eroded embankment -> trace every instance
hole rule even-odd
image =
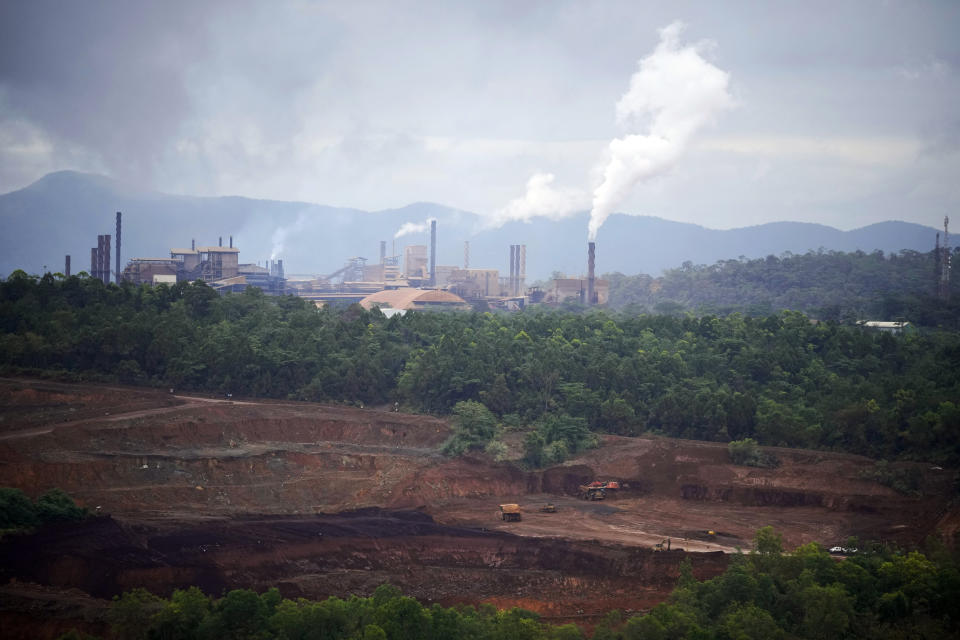
[[[551,615],[601,614],[613,608],[640,610],[659,602],[676,584],[682,559],[691,558],[695,575],[702,579],[722,573],[728,563],[725,554],[687,554],[681,551],[657,553],[647,549],[550,539],[526,538],[505,533],[439,525],[423,512],[373,510],[307,517],[249,517],[182,525],[122,523],[106,517],[66,526],[48,528],[31,535],[11,537],[0,543],[0,578],[82,590],[103,599],[138,586],[166,596],[174,589],[195,585],[214,595],[231,588],[265,589],[276,585],[285,596],[316,599],[353,593],[367,595],[378,585],[388,581],[422,601],[442,604],[522,601],[526,607]]]

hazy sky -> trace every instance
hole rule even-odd
[[[69,169],[97,172],[166,192],[200,195],[241,195],[378,210],[428,200],[496,217],[524,195],[529,183],[570,195],[587,209],[615,149],[610,141],[636,134],[657,137],[657,111],[630,125],[618,118],[618,106],[647,85],[630,83],[641,62],[663,48],[661,30],[679,21],[677,52],[695,52],[698,66],[729,82],[711,112],[685,133],[683,149],[662,169],[619,190],[616,210],[726,228],[779,220],[817,221],[845,229],[891,218],[939,226],[945,214],[960,216],[960,2],[857,1],[799,2],[653,2],[631,1],[379,2],[130,2],[0,0],[0,193],[20,188],[52,170]]]

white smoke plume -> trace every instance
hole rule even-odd
[[[425,221],[420,223],[414,222],[407,222],[400,226],[394,235],[394,239],[395,239],[414,233],[425,233],[429,228],[431,223],[434,219],[430,218]]]
[[[270,260],[274,260],[279,258],[283,254],[288,237],[292,234],[296,235],[303,231],[310,221],[310,219],[306,212],[300,212],[297,217],[294,223],[276,228],[273,233],[271,239],[271,251]]]
[[[597,232],[607,218],[636,184],[669,171],[680,158],[696,132],[715,117],[717,113],[734,105],[734,101],[728,92],[729,74],[712,65],[701,56],[702,45],[689,45],[681,47],[679,37],[683,27],[682,22],[675,22],[660,30],[660,42],[654,51],[639,62],[639,70],[631,77],[630,88],[616,104],[617,122],[629,132],[625,136],[612,140],[609,145],[609,160],[604,169],[601,183],[595,188],[588,230],[591,242],[596,239]],[[646,126],[644,134],[637,132]]]
[[[590,203],[589,195],[582,190],[553,187],[555,176],[550,173],[537,172],[528,180],[524,196],[514,199],[488,219],[486,227],[499,227],[509,221],[519,221],[528,222],[535,217],[545,217],[551,220],[560,220],[586,208]]]

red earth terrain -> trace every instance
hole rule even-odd
[[[88,631],[104,632],[105,598],[141,586],[167,597],[173,589],[197,584],[213,595],[232,588],[279,588],[286,597],[369,595],[376,586],[388,581],[425,603],[517,605],[540,612],[546,620],[590,623],[611,609],[645,610],[666,598],[676,582],[682,560],[689,558],[698,579],[718,575],[736,549],[749,550],[755,530],[769,524],[782,533],[788,549],[810,541],[842,545],[849,536],[911,545],[938,531],[957,530],[960,514],[950,507],[952,471],[922,465],[923,484],[920,496],[905,496],[861,476],[874,465],[868,458],[825,452],[771,448],[782,464],[773,470],[731,465],[725,444],[652,437],[604,437],[600,446],[553,468],[531,471],[481,455],[450,459],[438,452],[451,430],[446,421],[427,416],[317,404],[216,398],[141,389],[10,379],[0,381],[0,486],[18,487],[33,498],[57,486],[100,515],[86,522],[46,528],[29,535],[9,535],[0,544],[0,619],[7,637],[55,637],[73,622]],[[601,502],[578,499],[578,486],[594,480],[617,480],[623,487]],[[521,522],[502,522],[497,515],[500,503],[521,504]],[[557,513],[538,510],[549,501]],[[662,541],[670,551],[653,550]]]

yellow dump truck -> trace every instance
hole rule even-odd
[[[512,522],[521,521],[521,512],[519,504],[499,504],[500,512],[500,519],[507,522]]]

